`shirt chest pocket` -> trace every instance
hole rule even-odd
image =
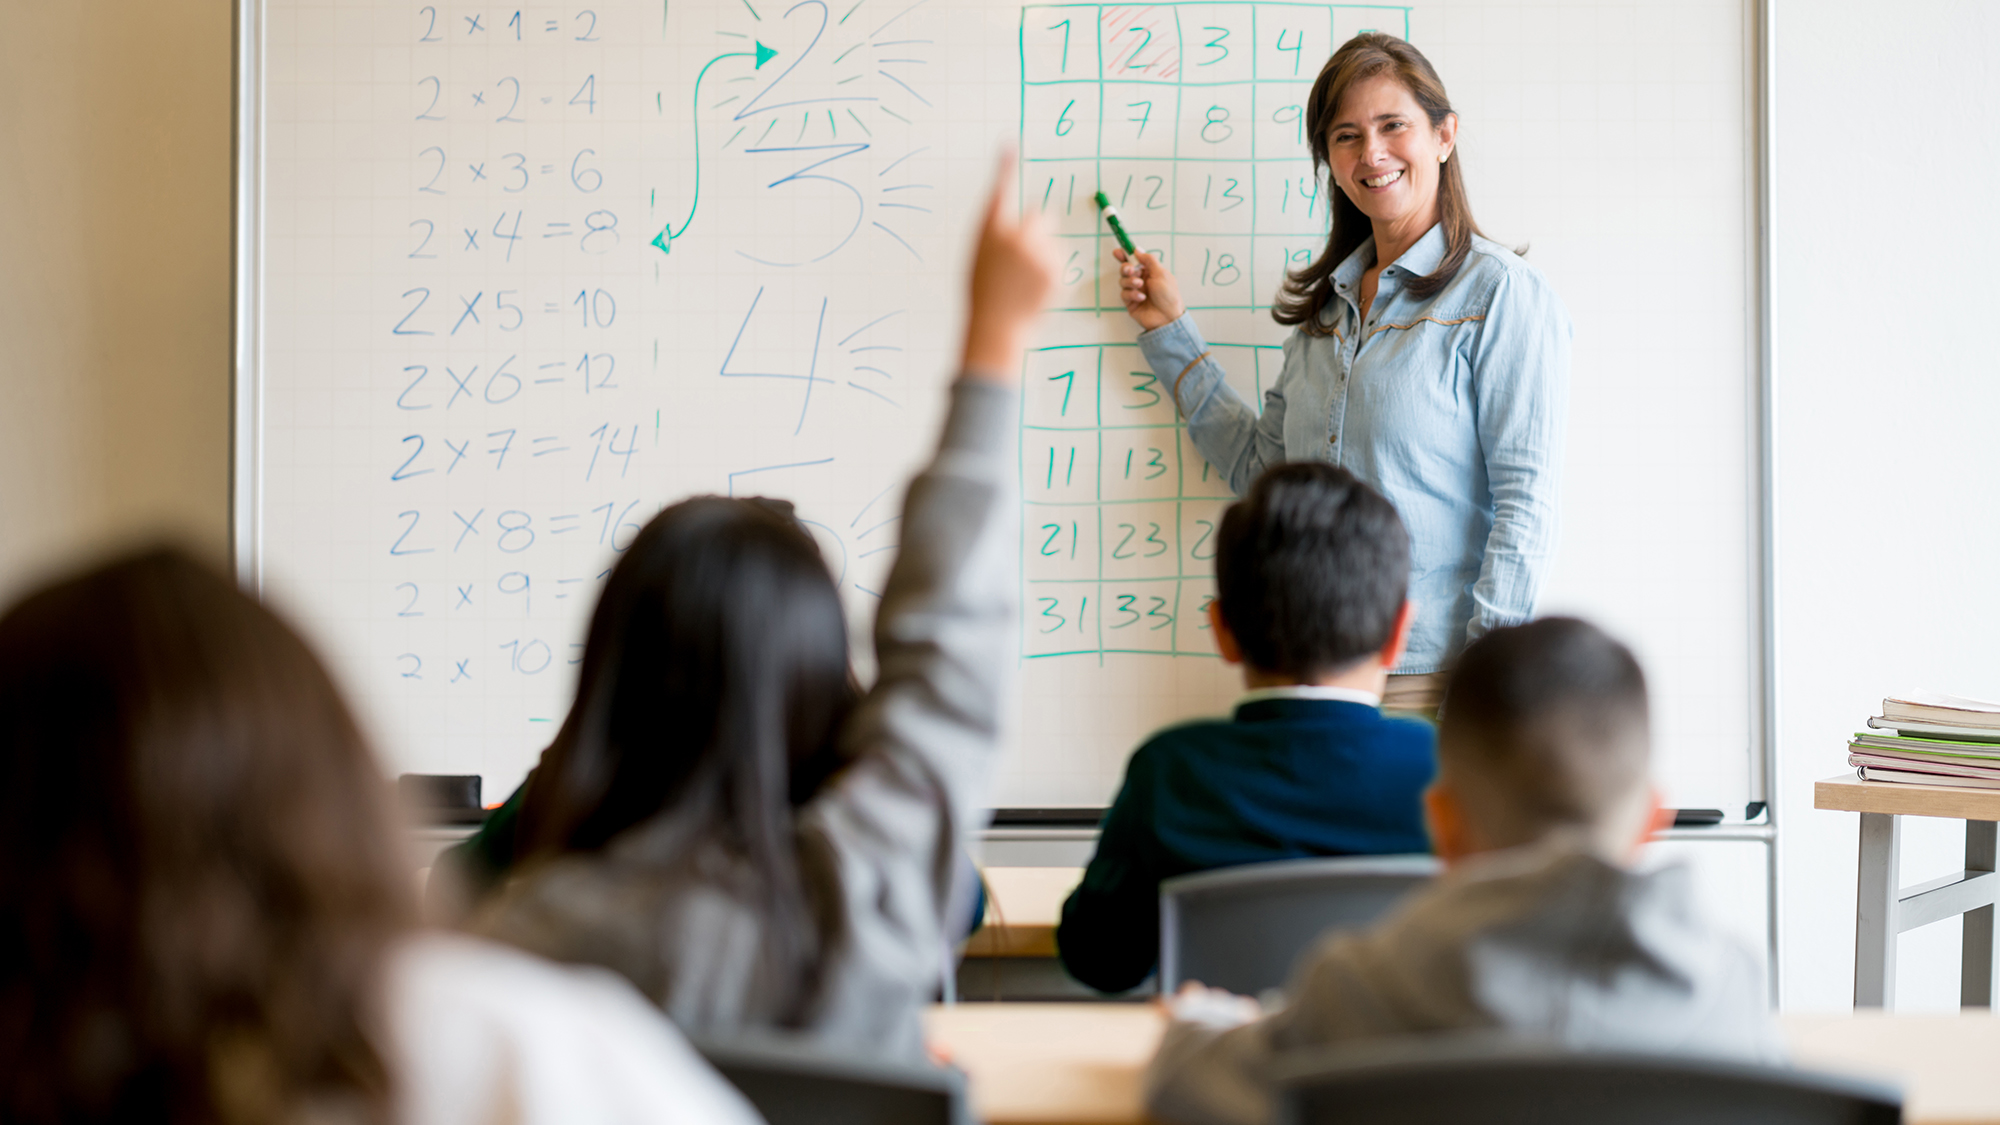
[[[1352,364],[1350,404],[1359,413],[1394,432],[1422,420],[1433,426],[1440,420],[1469,427],[1472,423],[1474,395],[1471,354],[1482,316],[1446,317],[1423,316],[1400,320],[1384,318],[1383,323],[1367,330]]]

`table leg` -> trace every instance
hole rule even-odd
[[[1995,906],[1990,905],[1965,912],[1963,919],[1961,982],[1961,1007],[1991,1008],[1993,999]],[[1969,871],[1996,871],[1996,821],[1966,821],[1965,869]]]
[[[1900,822],[1891,814],[1861,813],[1860,828],[1855,954],[1854,1003],[1855,1007],[1893,1008],[1894,999],[1900,868]]]

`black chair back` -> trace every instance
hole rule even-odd
[[[739,1089],[770,1125],[972,1125],[962,1072],[919,1064],[902,1064],[848,1054],[773,1033],[735,1038],[693,1038],[694,1045],[721,1074]]]
[[[1296,1055],[1277,1067],[1277,1124],[1291,1125],[1535,1125],[1894,1125],[1902,1120],[1902,1097],[1896,1089],[1876,1083],[1789,1069],[1676,1056],[1569,1052],[1556,1049],[1485,1044],[1451,1045],[1431,1041]]]
[[[1168,879],[1161,883],[1161,934],[1159,974],[1161,993],[1170,993],[1189,979],[1251,997],[1284,984],[1297,958],[1329,930],[1367,926],[1407,894],[1436,876],[1442,865],[1428,854],[1287,860],[1227,868]]]

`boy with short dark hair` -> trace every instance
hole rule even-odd
[[[1148,1110],[1162,1121],[1248,1125],[1270,1118],[1268,1066],[1283,1051],[1388,1037],[1470,1031],[1496,1032],[1570,1048],[1649,1051],[1776,1061],[1781,1057],[1757,958],[1703,923],[1693,907],[1691,877],[1682,867],[1641,874],[1629,867],[1660,811],[1648,777],[1648,708],[1643,675],[1627,648],[1583,621],[1553,618],[1491,632],[1467,647],[1447,689],[1439,733],[1439,774],[1424,799],[1435,845],[1450,870],[1371,930],[1332,935],[1300,961],[1283,1007],[1259,1019],[1253,1002],[1191,984],[1170,1003],[1175,1015],[1146,1078]]]
[[[1210,629],[1225,661],[1243,664],[1247,693],[1230,719],[1188,723],[1159,732],[1135,752],[1081,884],[1065,903],[1056,941],[1064,964],[1073,977],[1104,992],[1130,990],[1154,971],[1158,949],[1158,887],[1162,879],[1203,870],[1293,857],[1428,852],[1419,798],[1433,771],[1433,730],[1421,721],[1385,717],[1378,708],[1386,677],[1402,653],[1411,621],[1408,535],[1389,501],[1343,469],[1319,461],[1272,466],[1225,513],[1217,533],[1217,597],[1209,606]]]

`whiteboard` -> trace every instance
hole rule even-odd
[[[1740,808],[1759,788],[1753,111],[1748,18],[1741,3],[1532,6],[1463,0],[1397,6],[1296,3],[1009,4],[980,0],[596,0],[564,5],[246,0],[243,56],[235,494],[238,562],[270,599],[300,619],[337,671],[394,770],[482,774],[493,796],[519,781],[564,716],[588,612],[616,553],[661,505],[700,492],[791,497],[820,540],[862,638],[896,542],[898,489],[933,444],[959,328],[970,228],[1000,145],[1018,146],[1020,202],[1052,213],[1064,251],[1064,288],[1023,371],[1020,702],[992,802],[1003,807],[1106,803],[1132,746],[1161,724],[1225,710],[1240,685],[1207,645],[1208,543],[1227,494],[1145,377],[1088,197],[1100,184],[1120,201],[1140,242],[1164,250],[1233,382],[1252,401],[1276,376],[1283,331],[1265,314],[1283,269],[1320,249],[1325,210],[1300,137],[1298,105],[1331,47],[1370,27],[1411,38],[1435,61],[1462,115],[1459,150],[1482,226],[1547,272],[1577,323],[1562,540],[1542,608],[1589,615],[1635,645],[1652,678],[1662,779],[1670,803]]]

